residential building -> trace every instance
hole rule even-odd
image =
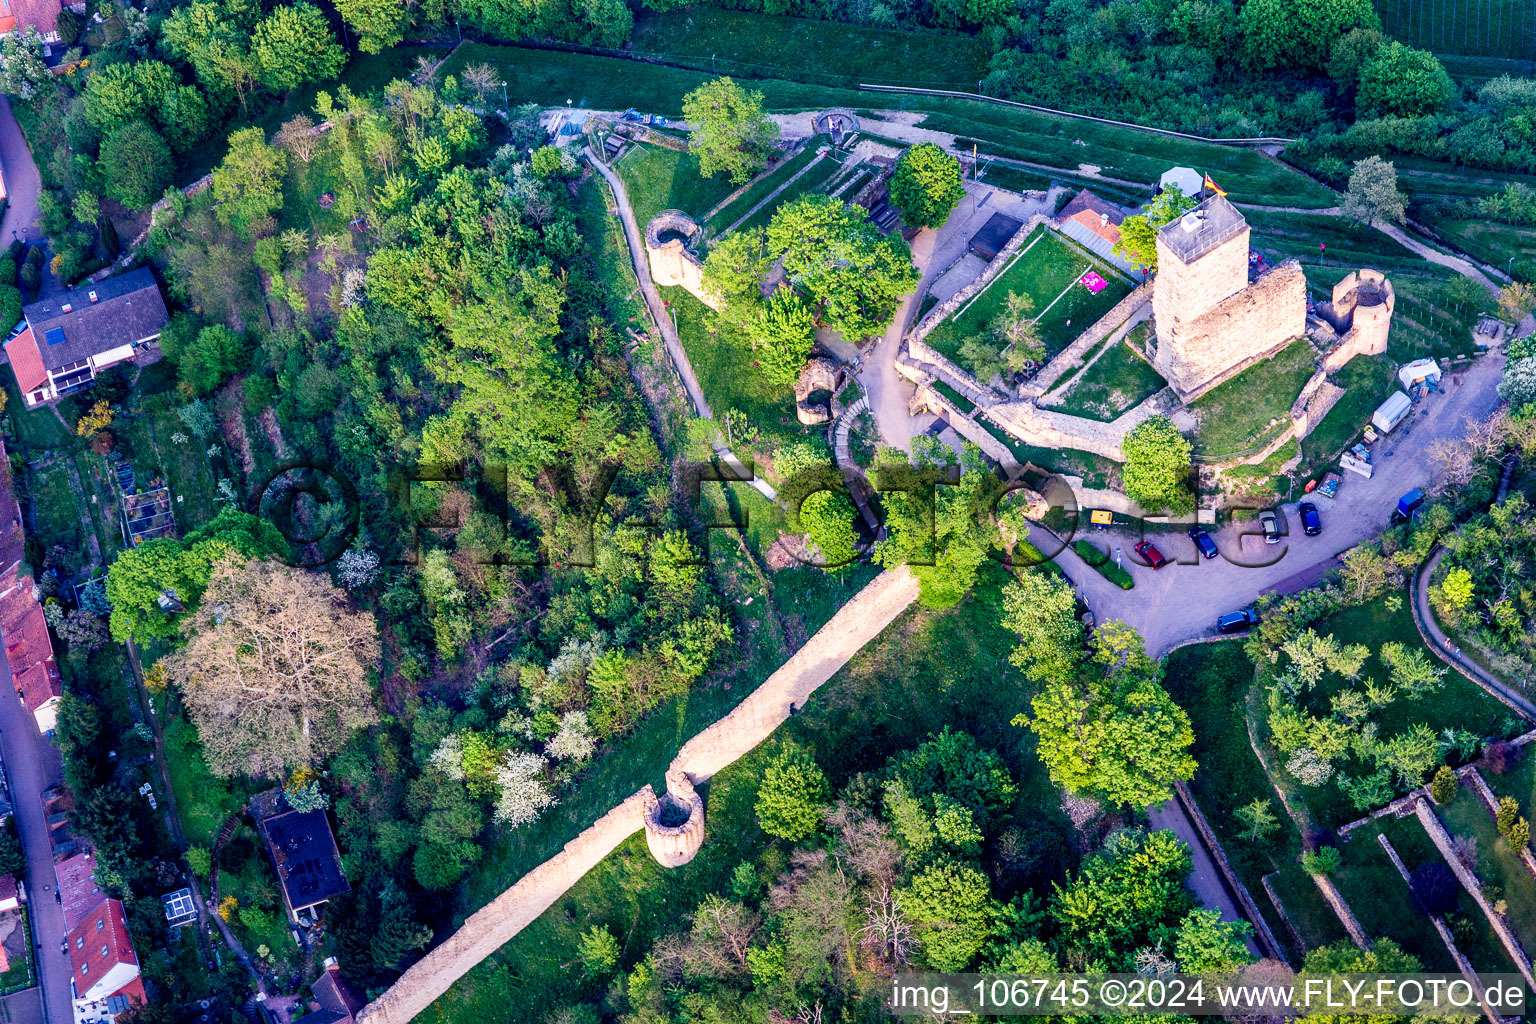
[[[57,723],[58,708],[63,693],[61,676],[54,656],[47,624],[30,576],[20,574],[18,562],[0,571],[0,637],[17,695],[33,716],[41,733],[50,735]]]
[[[350,890],[341,864],[339,852],[325,810],[302,812],[290,810],[262,820],[260,827],[278,878],[284,902],[291,920],[296,924],[300,923],[300,914]]]
[[[14,31],[24,33],[29,29],[35,28],[47,44],[61,42],[57,27],[57,21],[64,4],[59,0],[0,0],[0,36]]]
[[[97,374],[111,366],[133,359],[139,347],[156,340],[169,317],[159,288],[148,268],[141,268],[32,303],[22,309],[26,326],[4,345],[25,404],[31,408],[89,386]]]
[[[116,899],[104,899],[65,935],[71,963],[72,994],[76,1024],[113,1021],[130,1010],[134,1004],[146,1002],[139,964],[129,936],[123,903]]]
[[[56,861],[54,867],[60,902],[63,910],[65,929],[71,931],[107,899],[95,877],[96,861],[92,852],[86,851]]]
[[[366,1003],[341,975],[338,962],[333,956],[325,959],[325,971],[311,986],[312,997],[309,1014],[294,1020],[292,1024],[354,1024],[355,1016]]]
[[[20,908],[20,896],[18,884],[14,876],[10,874],[0,875],[0,913],[13,910]],[[3,947],[0,947],[0,955],[3,955]]]

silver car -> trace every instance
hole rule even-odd
[[[1260,513],[1259,520],[1266,544],[1278,544],[1281,540],[1281,536],[1279,520],[1275,510],[1266,510]]]

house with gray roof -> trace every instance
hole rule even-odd
[[[139,348],[157,339],[169,316],[156,280],[146,267],[47,297],[23,308],[24,326],[3,345],[27,407],[48,403],[90,385],[103,369],[133,359]]]

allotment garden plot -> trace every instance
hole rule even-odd
[[[1053,231],[1041,227],[1027,239],[1009,265],[984,288],[929,334],[926,342],[947,357],[960,363],[959,350],[966,339],[984,332],[1005,307],[1010,292],[1029,297],[1048,360],[1107,313],[1133,289],[1129,279]]]

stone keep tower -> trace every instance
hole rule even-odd
[[[1243,215],[1223,197],[1217,196],[1159,230],[1156,240],[1158,269],[1154,283],[1153,302],[1157,342],[1152,362],[1184,401],[1189,402],[1304,333],[1306,310],[1305,280],[1298,264],[1287,260],[1250,285],[1248,256],[1250,232]]]

